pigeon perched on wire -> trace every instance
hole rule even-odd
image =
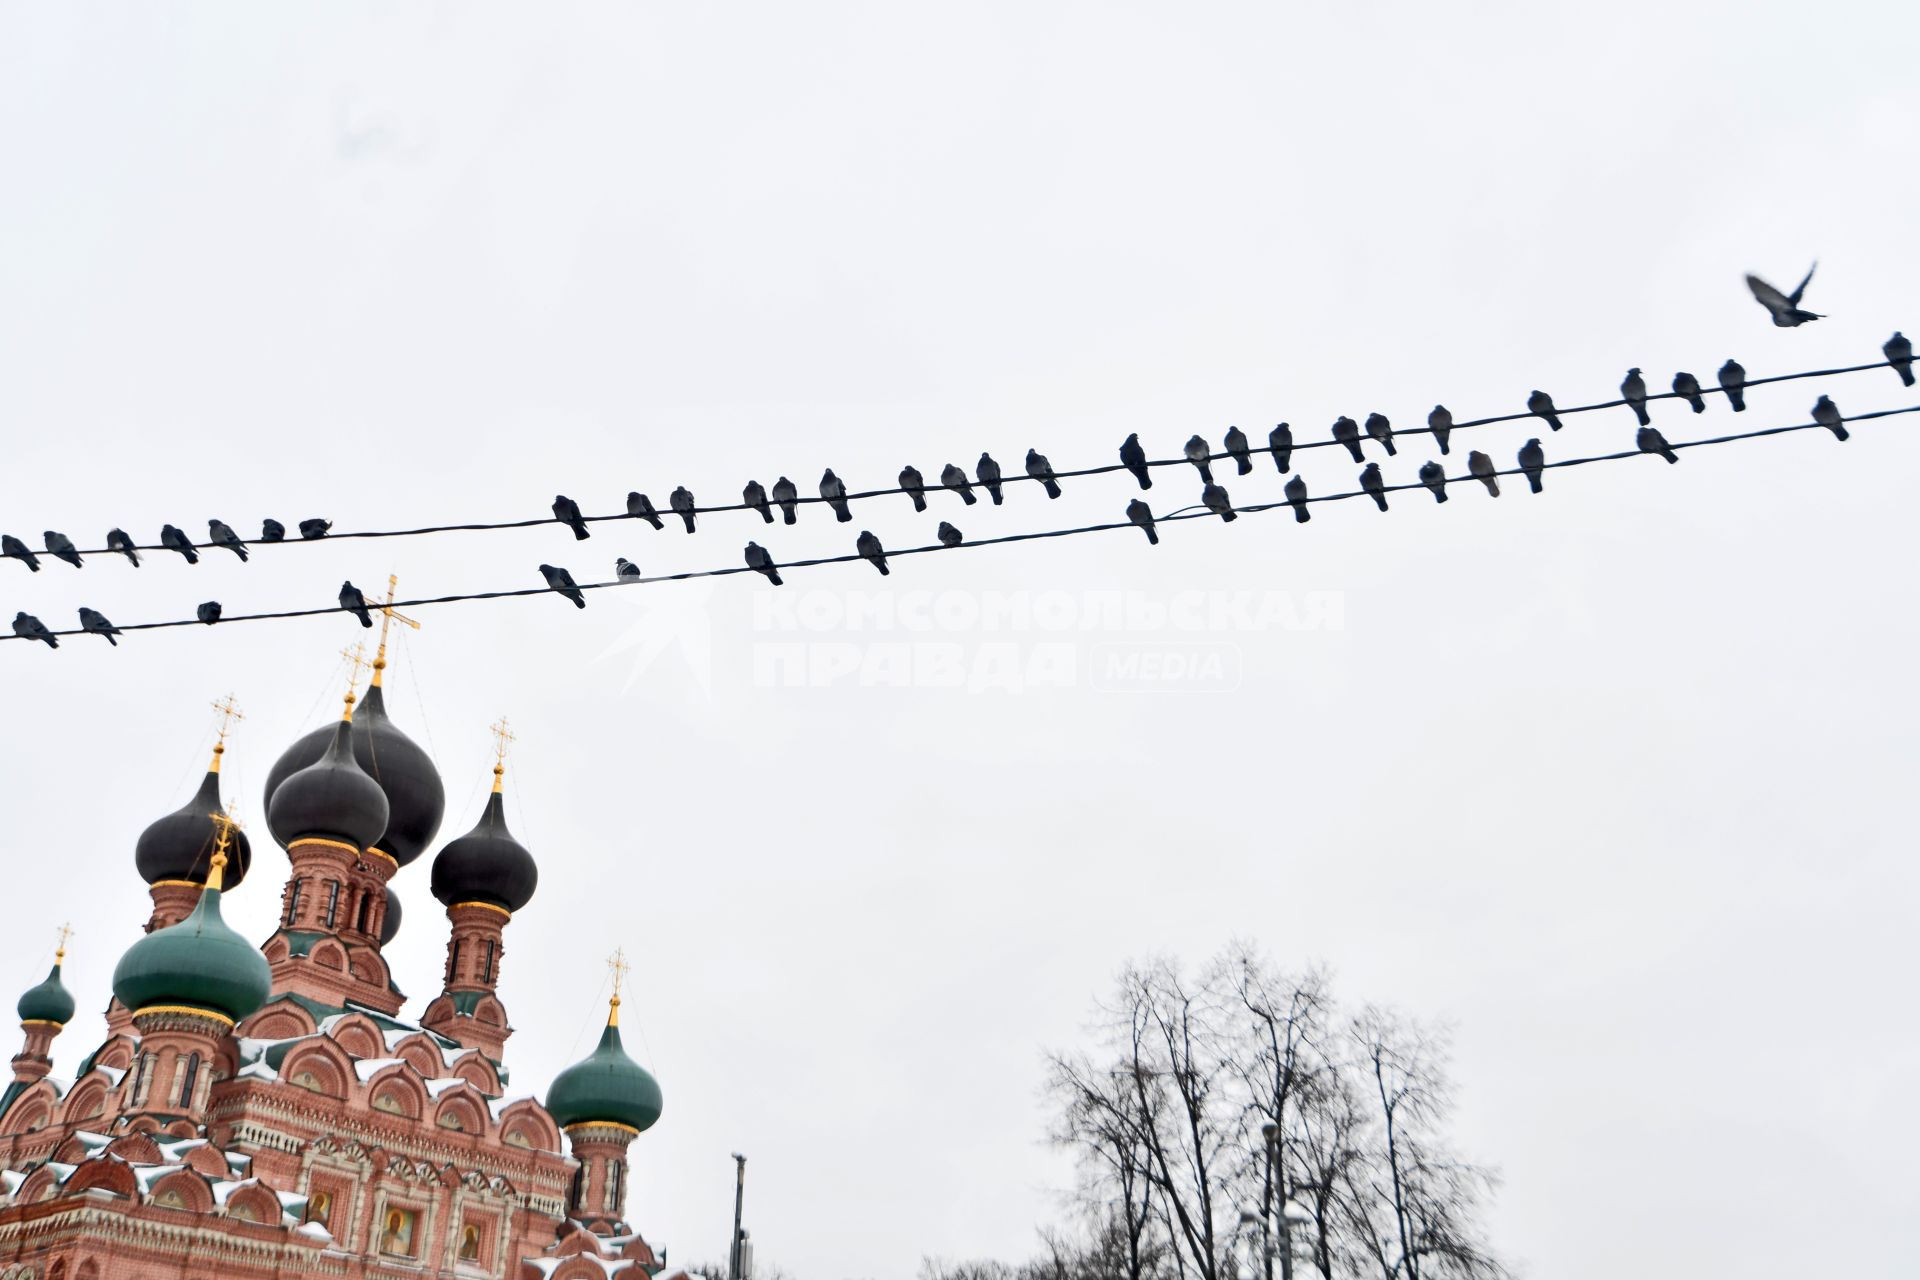
[[[1196,433],[1186,443],[1183,450],[1186,459],[1198,469],[1204,486],[1213,485],[1213,478],[1210,471],[1211,449],[1206,440]]]
[[[925,497],[925,485],[924,476],[914,467],[909,465],[902,468],[898,477],[899,487],[907,493],[913,503],[916,512],[924,512],[927,508]]]
[[[871,562],[882,576],[888,576],[890,572],[883,547],[879,540],[872,532],[863,530],[856,540],[856,549],[860,556]]]
[[[1821,395],[1813,407],[1812,414],[1815,421],[1830,430],[1838,440],[1843,442],[1849,439],[1849,434],[1837,405],[1826,395]]]
[[[984,450],[977,462],[976,470],[979,480],[988,490],[993,504],[997,506],[1002,504],[1002,473],[998,463]]]
[[[629,517],[644,520],[657,530],[662,530],[664,526],[658,512],[647,495],[638,491],[630,491],[626,499],[626,512]]]
[[[162,546],[177,552],[185,558],[189,564],[197,564],[199,558],[195,549],[184,532],[171,524],[163,525],[160,539]]]
[[[1370,462],[1360,474],[1359,480],[1363,491],[1374,501],[1380,511],[1385,512],[1389,510],[1383,475],[1377,462]]]
[[[1746,370],[1731,357],[1718,371],[1718,381],[1722,390],[1728,397],[1734,412],[1745,411],[1744,390],[1746,383]]]
[[[83,606],[77,612],[82,629],[89,633],[101,635],[113,646],[117,647],[118,630],[104,615],[93,609]]]
[[[1485,485],[1490,495],[1497,498],[1500,494],[1495,465],[1489,456],[1483,452],[1475,450],[1469,452],[1468,463],[1470,473]]]
[[[1546,420],[1553,431],[1560,431],[1563,425],[1558,417],[1556,408],[1550,395],[1537,389],[1530,393],[1527,402],[1529,412]]]
[[[616,561],[616,574],[618,579],[622,581],[635,581],[641,578],[642,574],[639,567],[624,557],[618,557]]]
[[[568,570],[563,567],[541,564],[538,568],[549,588],[565,597],[577,607],[582,609],[586,608],[586,600]]]
[[[847,491],[845,485],[829,467],[824,473],[819,483],[820,496],[827,501],[834,512],[838,522],[851,522],[852,516],[846,495]]]
[[[1543,491],[1542,477],[1545,464],[1544,451],[1539,438],[1531,438],[1521,448],[1518,453],[1518,463],[1527,476],[1531,492],[1537,494]]]
[[[1453,419],[1450,411],[1443,405],[1436,404],[1428,416],[1428,427],[1438,444],[1441,455],[1450,453],[1450,435],[1453,428]]]
[[[1916,379],[1913,369],[1913,349],[1911,341],[1900,331],[1896,331],[1883,345],[1882,349],[1890,365],[1896,370],[1904,386],[1911,387],[1915,385]]]
[[[1296,523],[1306,523],[1312,516],[1307,506],[1308,498],[1307,485],[1302,477],[1296,475],[1288,481],[1283,490],[1287,502],[1293,507]]]
[[[83,566],[82,557],[72,541],[65,535],[57,531],[48,530],[43,532],[43,540],[47,553],[77,568]]]
[[[974,505],[978,502],[966,473],[956,465],[949,463],[944,468],[941,474],[941,480],[943,485],[958,494],[966,505]]]
[[[797,512],[798,498],[797,487],[790,479],[783,475],[777,479],[771,490],[772,499],[781,509],[784,524],[791,526],[797,523]]]
[[[39,572],[40,568],[37,556],[23,541],[11,534],[0,535],[0,556],[22,560],[32,572]]]
[[[1343,415],[1333,424],[1332,435],[1335,440],[1345,446],[1356,463],[1365,462],[1360,441],[1360,428],[1353,418]]]
[[[1651,422],[1646,409],[1647,387],[1639,367],[1632,367],[1620,387],[1622,396],[1635,413],[1639,424],[1644,426]]]
[[[134,567],[139,567],[141,561],[132,538],[123,530],[116,528],[109,531],[105,538],[107,550],[124,555]]]
[[[50,647],[58,649],[59,645],[58,638],[52,634],[36,616],[19,611],[11,624],[16,635],[25,639],[42,641]]]
[[[1225,451],[1235,460],[1239,475],[1249,475],[1253,469],[1250,457],[1250,440],[1237,426],[1230,426],[1224,438]]]
[[[248,559],[248,553],[243,542],[232,528],[220,520],[210,519],[208,523],[210,542],[217,546],[230,550],[244,562]]]
[[[1233,508],[1227,491],[1218,484],[1209,483],[1203,486],[1202,495],[1202,502],[1208,510],[1220,516],[1224,522],[1232,522],[1238,517]]]
[[[1294,442],[1290,424],[1283,422],[1276,425],[1269,435],[1269,449],[1272,454],[1278,471],[1283,475],[1290,470],[1291,454]]]
[[[1682,371],[1675,374],[1672,384],[1673,392],[1687,401],[1694,413],[1705,413],[1706,407],[1701,386],[1696,377],[1690,373]]]
[[[943,546],[950,549],[961,545],[963,541],[963,536],[960,530],[947,521],[941,521],[937,530],[937,538]]]
[[[773,523],[774,519],[767,492],[757,480],[749,482],[743,489],[743,501],[749,508],[759,512],[765,523]]]
[[[1446,489],[1446,479],[1444,468],[1436,462],[1430,460],[1422,465],[1418,473],[1418,478],[1434,495],[1436,502],[1443,503],[1448,500]]]
[[[260,542],[275,543],[284,541],[286,533],[285,526],[278,520],[271,518],[265,518],[262,523]]]
[[[558,521],[567,525],[572,529],[576,540],[585,540],[591,535],[576,501],[564,495],[557,495],[552,504],[553,514]]]
[[[196,609],[196,617],[201,623],[211,626],[219,622],[222,615],[222,604],[216,600],[209,600],[198,605]]]
[[[1393,442],[1393,430],[1389,420],[1385,415],[1375,412],[1368,415],[1365,425],[1367,435],[1381,445],[1389,456],[1396,456],[1397,450]]]
[[[1058,499],[1062,492],[1050,462],[1045,456],[1030,447],[1025,458],[1025,469],[1029,477],[1040,483],[1049,499]]]
[[[332,521],[319,518],[309,518],[299,522],[298,529],[303,540],[316,540],[326,537],[332,526]]]
[[[371,628],[372,620],[363,593],[349,581],[344,581],[339,593],[338,601],[342,609],[352,612],[358,619],[363,628]]]
[[[1640,428],[1636,437],[1637,446],[1642,452],[1659,455],[1671,464],[1676,464],[1680,459],[1663,435],[1656,427],[1649,426]]]
[[[1747,285],[1757,301],[1769,312],[1774,325],[1778,327],[1795,327],[1824,316],[1800,308],[1801,300],[1817,266],[1817,260],[1791,294],[1784,294],[1769,283],[1752,274],[1745,276]]]
[[[744,550],[745,562],[751,570],[763,574],[775,586],[783,586],[783,581],[769,553],[757,543],[749,541]]]
[[[1155,518],[1148,504],[1139,499],[1132,499],[1126,509],[1126,514],[1130,522],[1142,529],[1151,545],[1158,545],[1159,540],[1155,526]]]
[[[683,519],[686,532],[690,534],[695,531],[695,503],[693,495],[685,486],[679,486],[670,495],[670,508]]]
[[[1152,485],[1147,459],[1136,432],[1129,435],[1120,447],[1119,456],[1124,467],[1134,476],[1142,490],[1150,489]]]

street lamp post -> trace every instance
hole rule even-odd
[[[732,1157],[736,1162],[736,1198],[733,1230],[729,1253],[729,1280],[740,1280],[743,1197],[744,1193],[744,1174],[746,1157],[737,1151]]]

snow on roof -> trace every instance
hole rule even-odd
[[[331,1242],[334,1238],[329,1230],[319,1222],[310,1221],[299,1225],[295,1229],[295,1233],[319,1241]]]
[[[376,1059],[355,1059],[355,1067],[358,1078],[363,1083],[369,1081],[376,1073],[396,1065],[406,1065],[406,1060],[402,1058],[380,1058]]]
[[[523,1101],[538,1101],[533,1094],[519,1093],[500,1096],[488,1100],[488,1105],[492,1118],[497,1121],[508,1107]]]
[[[107,1065],[97,1064],[91,1069],[106,1076],[113,1085],[117,1087],[123,1080],[127,1073],[126,1069],[113,1067]]]
[[[470,1083],[460,1077],[445,1077],[426,1080],[424,1084],[430,1096],[436,1099],[442,1094],[456,1087]]]

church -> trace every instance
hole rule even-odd
[[[257,947],[222,922],[221,900],[248,881],[253,850],[221,798],[225,721],[197,793],[139,834],[133,859],[151,894],[152,916],[114,969],[107,1035],[62,1078],[54,1074],[54,1044],[77,1007],[63,980],[64,943],[50,972],[18,1001],[23,1042],[0,1100],[0,1280],[283,1280],[294,1277],[503,1277],[507,1280],[606,1280],[615,1275],[679,1277],[626,1219],[628,1146],[662,1114],[660,1087],[621,1046],[618,973],[604,1034],[592,1054],[559,1074],[541,1098],[509,1090],[504,1051],[512,1030],[498,991],[508,926],[534,896],[539,869],[504,821],[504,723],[491,792],[472,829],[444,843],[431,860],[430,885],[450,924],[442,986],[414,1021],[381,952],[401,925],[392,879],[431,848],[445,812],[444,787],[429,757],[387,715],[383,687],[386,628],[360,705],[350,687],[342,719],[299,737],[274,764],[265,789],[266,825],[290,863],[276,931]]]

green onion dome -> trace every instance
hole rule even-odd
[[[565,1069],[555,1079],[546,1098],[546,1109],[561,1128],[594,1123],[613,1123],[643,1132],[657,1122],[662,1112],[662,1091],[653,1076],[624,1053],[618,1027],[617,1000],[599,1046],[585,1059]]]
[[[317,759],[289,775],[270,791],[268,822],[274,837],[285,847],[305,837],[346,841],[361,849],[372,847],[386,830],[390,808],[382,788],[358,763],[351,740],[352,720],[344,717],[334,728],[330,742]]]
[[[437,835],[446,809],[443,783],[429,755],[396,726],[386,712],[382,685],[371,685],[354,714],[351,733],[353,754],[361,769],[379,785],[389,805],[386,827],[370,844],[404,866],[417,859]],[[284,752],[271,770],[265,787],[269,813],[279,786],[296,772],[321,760],[337,730],[325,725],[304,735]],[[286,844],[293,836],[282,836],[279,825],[269,819],[276,836]]]
[[[143,831],[135,846],[136,869],[149,884],[165,881],[205,882],[219,829],[210,815],[224,811],[219,785],[220,747],[196,794],[183,807],[156,820]],[[237,887],[244,879],[251,862],[250,844],[244,833],[236,831],[227,852],[226,881],[228,888]]]
[[[260,951],[223,922],[220,909],[221,892],[217,879],[211,879],[192,912],[178,924],[146,934],[123,954],[114,972],[112,985],[115,996],[133,1013],[156,1006],[181,1006],[214,1013],[237,1023],[263,1006],[270,993],[271,979],[268,963]]]
[[[537,888],[538,869],[532,854],[509,832],[504,819],[501,772],[497,766],[495,786],[478,823],[471,831],[447,843],[433,860],[430,888],[437,900],[449,906],[464,902],[483,902],[513,913],[525,906]]]
[[[61,976],[62,962],[57,958],[45,980],[25,992],[18,1001],[17,1010],[21,1023],[40,1022],[63,1026],[73,1018],[76,1007],[75,999],[64,986]]]

